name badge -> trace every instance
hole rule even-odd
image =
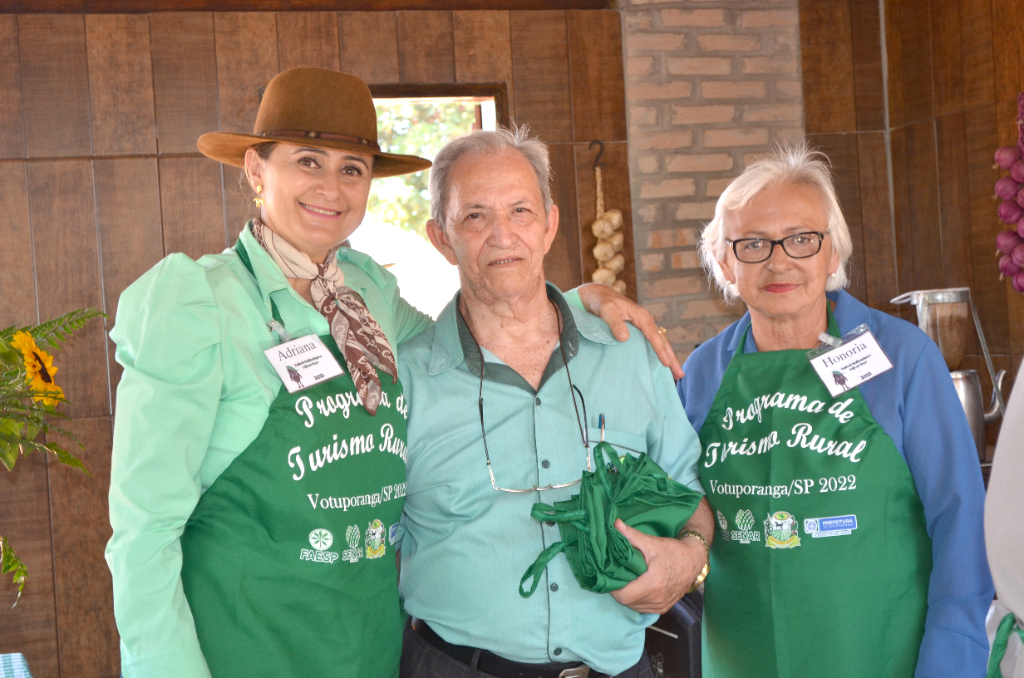
[[[294,393],[344,374],[343,369],[319,337],[314,334],[287,341],[264,351],[266,356],[290,393]]]
[[[840,340],[831,339],[839,345],[823,347],[810,352],[808,356],[813,367],[831,395],[835,397],[891,369],[893,365],[866,325],[861,325]]]

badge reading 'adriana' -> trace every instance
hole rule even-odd
[[[305,389],[343,374],[341,366],[316,334],[289,341],[264,351],[267,358],[281,379],[290,394]]]
[[[796,517],[784,511],[780,511],[768,516],[765,521],[765,546],[773,549],[789,549],[800,546],[799,529]]]

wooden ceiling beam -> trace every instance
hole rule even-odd
[[[6,0],[0,7],[0,14],[37,13],[74,13],[78,14],[109,13],[142,13],[174,11],[384,11],[409,10],[521,10],[608,9],[611,0],[347,0],[343,2],[336,0]]]

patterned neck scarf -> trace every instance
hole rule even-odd
[[[394,354],[386,337],[358,294],[344,284],[344,276],[337,264],[336,253],[338,248],[331,250],[323,264],[316,264],[304,253],[295,248],[269,228],[258,217],[253,219],[251,231],[257,242],[264,248],[287,277],[311,280],[311,295],[315,309],[328,320],[332,336],[345,357],[345,361],[363,405],[370,414],[374,416],[381,401],[381,385],[375,366],[392,377],[392,383],[397,382],[397,369]]]

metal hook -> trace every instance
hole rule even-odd
[[[595,169],[603,163],[600,162],[604,152],[604,145],[602,141],[598,140],[593,140],[589,145],[589,149],[593,149],[595,144],[599,145],[599,150],[595,159],[593,165]]]

